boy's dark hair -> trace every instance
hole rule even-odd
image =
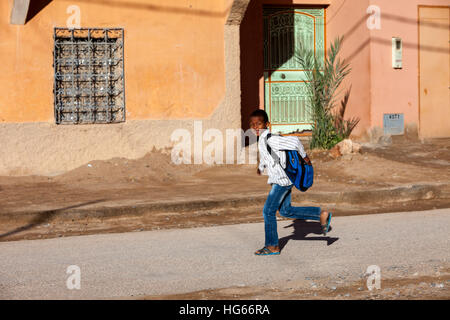
[[[264,110],[260,109],[257,109],[250,114],[250,118],[253,117],[261,117],[265,123],[269,122],[269,119],[267,114]]]

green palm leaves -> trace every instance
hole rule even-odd
[[[304,70],[306,70],[307,86],[313,121],[312,139],[310,145],[311,149],[315,148],[330,149],[341,141],[349,137],[354,128],[356,127],[360,120],[359,118],[354,118],[347,120],[344,119],[345,112],[349,98],[351,89],[348,89],[340,103],[340,107],[337,112],[333,112],[336,106],[337,98],[341,94],[338,90],[344,79],[350,72],[349,64],[337,58],[342,44],[343,38],[338,38],[331,44],[325,61],[318,60],[313,51],[303,48],[295,52],[295,56]]]

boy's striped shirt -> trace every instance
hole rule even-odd
[[[286,163],[285,152],[279,150],[297,150],[304,159],[307,156],[302,144],[298,137],[293,136],[281,137],[283,136],[272,135],[267,141],[272,150],[280,159],[280,165],[276,164],[274,159],[268,152],[266,144],[266,136],[271,132],[267,128],[260,136],[258,141],[259,159],[259,163],[258,168],[262,173],[266,167],[268,178],[268,184],[277,184],[281,186],[290,186],[292,183],[281,166],[284,167]]]

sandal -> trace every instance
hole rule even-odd
[[[328,233],[330,225],[332,214],[330,211],[328,216],[326,225],[321,225],[323,234],[325,237],[327,233]]]
[[[258,256],[267,255],[279,255],[280,253],[280,251],[272,251],[266,247],[263,248],[255,252],[255,255],[260,255]]]

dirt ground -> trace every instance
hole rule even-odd
[[[334,281],[330,279],[306,279],[300,282],[291,282],[249,287],[243,286],[199,291],[181,294],[135,297],[136,299],[155,300],[325,300],[450,300],[450,263],[431,268],[404,268],[400,271],[393,267],[387,272],[382,271],[380,289],[373,288],[370,292],[367,287],[367,277],[362,275],[360,280],[351,282],[343,281]]]
[[[105,161],[92,161],[76,169],[55,177],[39,176],[24,176],[18,177],[0,176],[0,202],[1,212],[21,211],[28,207],[53,209],[101,199],[105,201],[114,201],[144,197],[160,200],[210,196],[218,193],[217,186],[222,194],[250,194],[261,191],[267,191],[266,176],[256,176],[256,165],[220,165],[216,166],[198,165],[176,165],[171,163],[170,155],[155,152],[151,152],[142,158],[134,160],[122,158],[115,158]],[[320,191],[335,191],[341,188],[356,189],[367,187],[385,187],[411,183],[445,183],[450,181],[450,139],[435,139],[427,142],[400,140],[388,146],[370,145],[363,147],[362,153],[333,159],[324,151],[309,151],[316,171],[314,186],[309,190]]]
[[[251,198],[268,192],[267,176],[256,176],[256,165],[223,165],[217,166],[195,165],[176,165],[170,162],[170,155],[152,151],[142,158],[135,160],[116,158],[105,161],[92,161],[78,168],[60,175],[51,177],[44,176],[0,177],[0,216],[8,216],[8,222],[0,226],[0,241],[7,240],[42,238],[66,235],[147,230],[157,228],[174,228],[261,221],[261,207],[227,209],[226,214],[213,211],[190,214],[187,220],[185,213],[152,217],[144,223],[129,217],[112,221],[86,219],[64,224],[56,223],[58,216],[62,216],[66,210],[74,208],[130,207],[148,203],[169,203],[175,201],[215,200],[240,197]],[[391,145],[364,145],[361,153],[333,159],[327,151],[308,151],[315,167],[316,177],[311,192],[321,192],[347,190],[360,190],[416,184],[437,184],[450,182],[450,139],[435,139],[424,142],[395,137]],[[449,207],[450,199],[441,199],[434,201],[413,201],[406,203],[379,203],[363,205],[341,204],[336,211],[337,215],[416,210]],[[14,217],[29,212],[42,212],[42,217],[21,229],[14,225]]]

